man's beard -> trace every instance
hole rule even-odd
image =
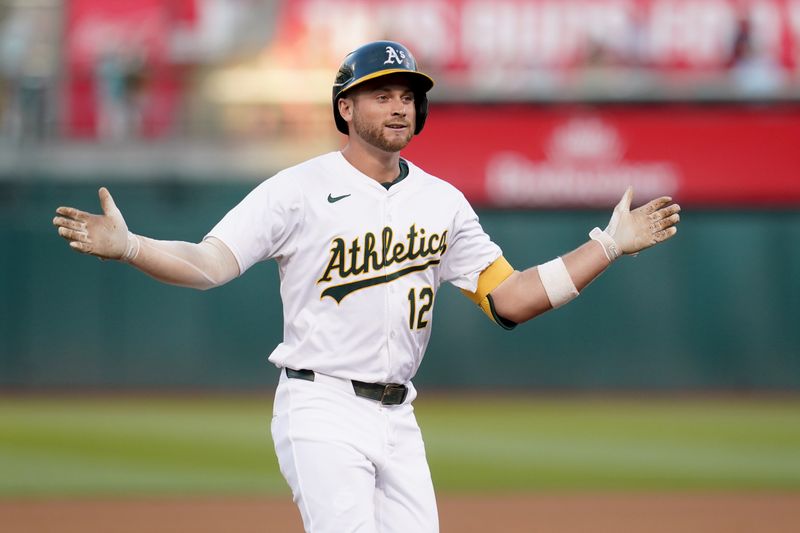
[[[355,113],[353,119],[352,126],[357,134],[368,143],[373,146],[387,152],[398,152],[407,146],[413,136],[413,131],[412,124],[408,123],[408,134],[403,138],[394,138],[392,141],[386,138],[383,131],[384,125],[371,125],[361,121]]]

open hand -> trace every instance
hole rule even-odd
[[[633,196],[633,187],[628,187],[620,201],[615,208],[607,228],[605,230],[614,240],[621,251],[625,254],[633,254],[673,237],[677,232],[676,224],[680,221],[680,205],[672,203],[672,197],[665,196],[657,198],[631,211],[630,207]]]
[[[128,229],[124,219],[107,189],[103,186],[98,193],[103,215],[97,215],[89,213],[70,207],[58,207],[55,212],[59,215],[53,219],[53,223],[58,229],[58,234],[67,240],[71,248],[79,252],[93,255],[106,259],[120,259],[125,255],[128,244]]]

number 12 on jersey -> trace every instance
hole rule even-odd
[[[424,329],[429,323],[425,318],[426,313],[430,310],[433,304],[433,291],[431,287],[422,287],[417,294],[417,288],[411,288],[408,293],[409,307],[409,329]]]

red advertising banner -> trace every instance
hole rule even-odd
[[[756,64],[763,69],[795,70],[800,62],[800,0],[411,0],[388,2],[381,0],[283,0],[277,41],[296,61],[318,63],[334,62],[363,42],[384,38],[399,40],[408,45],[425,68],[447,76],[449,83],[491,87],[498,74],[521,83],[561,84],[562,78],[542,80],[542,70],[568,71],[577,69],[630,67],[670,71],[712,71],[727,68],[738,62]],[[539,80],[529,77],[537,72]]]
[[[598,207],[613,204],[630,183],[640,199],[666,194],[687,205],[720,206],[800,206],[800,106],[753,108],[730,106],[697,107],[687,106],[615,107],[540,107],[529,105],[461,106],[433,105],[425,130],[406,149],[403,154],[425,170],[454,184],[476,205],[506,207]]]

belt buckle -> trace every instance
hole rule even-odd
[[[408,389],[404,385],[394,384],[387,384],[384,388],[379,402],[383,405],[394,405],[403,403],[407,395]],[[387,398],[387,396],[392,395],[397,392],[401,393],[400,394],[400,399],[396,402],[392,402],[392,397]]]

